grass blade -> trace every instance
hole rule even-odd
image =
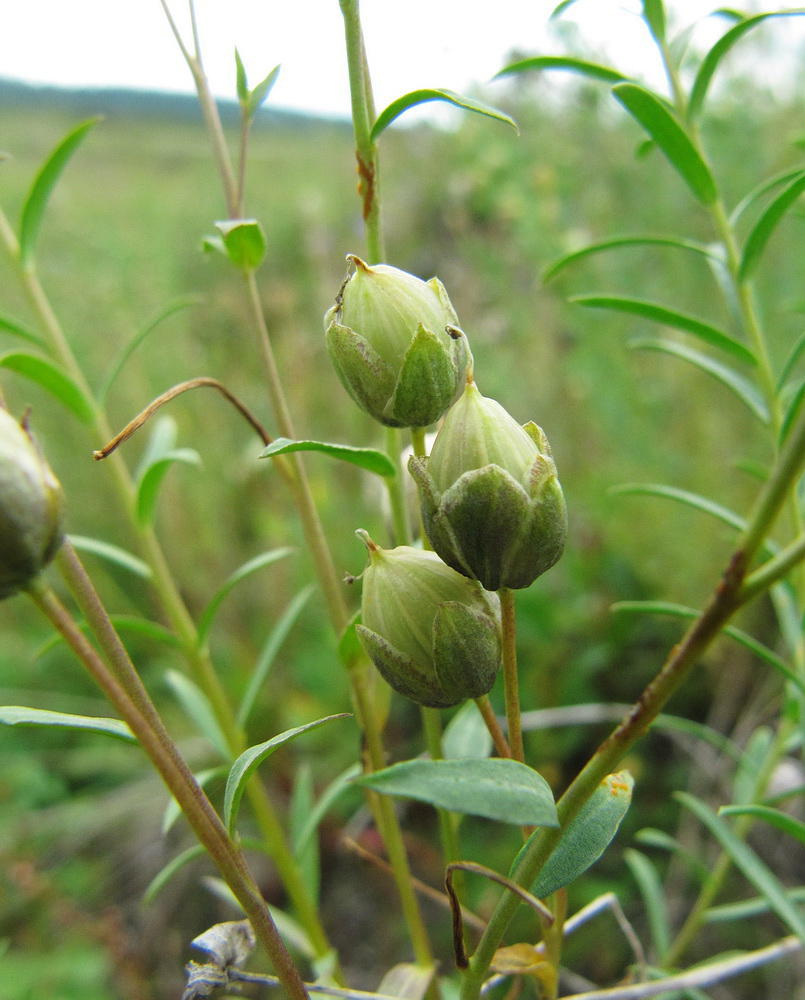
[[[14,352],[0,357],[0,366],[25,377],[36,383],[55,397],[84,423],[91,423],[94,416],[93,406],[75,382],[63,373],[51,362],[41,357],[23,352]]]
[[[43,216],[51,193],[63,170],[89,131],[100,119],[94,118],[81,124],[71,131],[52,152],[41,168],[34,181],[23,206],[20,225],[19,256],[22,266],[28,268],[32,264],[36,241]]]
[[[756,365],[757,361],[753,353],[743,344],[721,330],[701,320],[654,303],[629,297],[593,295],[571,297],[570,302],[589,308],[601,308],[640,316],[654,322],[686,332],[750,365]]]
[[[678,792],[674,796],[700,820],[728,854],[736,866],[766,899],[770,907],[791,930],[805,943],[805,921],[797,908],[792,903],[776,876],[760,859],[751,848],[735,835],[730,826],[713,813],[707,805],[688,793]]]
[[[294,553],[295,549],[288,547],[281,547],[264,553],[255,557],[243,564],[225,581],[205,608],[198,625],[198,643],[200,648],[206,643],[216,614],[221,604],[236,585],[254,573]]]
[[[283,454],[300,451],[317,451],[334,458],[354,464],[365,470],[383,477],[392,477],[397,473],[394,464],[385,453],[374,449],[309,440],[299,440],[295,441],[285,438],[277,438],[261,452],[258,458],[267,458]]]
[[[468,111],[480,114],[508,124],[519,134],[517,123],[508,115],[493,107],[458,94],[450,90],[425,88],[417,90],[404,95],[390,104],[380,113],[371,130],[371,140],[375,141],[378,137],[396,118],[407,110],[418,105],[435,101],[447,103]]]
[[[586,257],[611,249],[635,246],[668,246],[695,252],[710,258],[715,256],[711,250],[705,245],[697,242],[679,238],[644,236],[625,236],[608,239],[589,245],[579,250],[571,252],[558,259],[543,272],[542,281],[546,283],[568,266]]]
[[[82,716],[21,706],[1,706],[0,711],[0,723],[11,726],[20,725],[53,726],[85,731],[111,736],[128,742],[137,743],[136,738],[125,723],[118,719]]]
[[[618,83],[613,88],[613,95],[636,120],[659,148],[699,201],[705,205],[712,205],[717,199],[716,185],[709,168],[685,132],[665,105],[650,92],[632,83]]]
[[[626,82],[629,78],[615,69],[595,63],[580,59],[560,56],[538,56],[519,60],[508,65],[495,74],[494,79],[530,71],[555,70],[563,70],[579,74],[591,79],[600,80],[610,83]]]
[[[684,344],[663,338],[635,338],[629,342],[630,348],[659,351],[689,362],[716,379],[732,391],[765,426],[769,423],[769,415],[764,401],[755,386],[732,369],[718,361]]]
[[[754,271],[773,232],[785,214],[794,204],[805,190],[805,170],[800,175],[788,183],[767,207],[750,232],[745,242],[738,274],[740,281],[747,281]]]

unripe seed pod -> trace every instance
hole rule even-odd
[[[427,426],[440,418],[454,400],[465,376],[468,354],[465,337],[457,327],[457,318],[443,285],[435,277],[427,282],[396,268],[383,264],[369,266],[353,254],[348,256],[356,269],[342,286],[335,304],[325,315],[326,344],[339,379],[357,404],[382,424],[394,427]]]
[[[0,600],[11,596],[33,580],[54,555],[62,540],[62,521],[63,497],[60,485],[25,427],[16,422],[7,410],[0,408]]]
[[[417,703],[431,707],[447,707],[487,693],[493,685],[501,662],[500,605],[498,598],[444,564],[435,553],[403,545],[389,551],[378,548],[364,532],[360,532],[369,550],[370,563],[363,575],[362,623],[356,626],[358,635],[368,654],[391,687]]]
[[[566,506],[546,436],[533,422],[520,426],[497,401],[482,396],[470,377],[461,397],[447,414],[428,458],[411,458],[408,466],[418,485],[424,527],[433,548],[452,568],[479,581],[488,590],[525,588],[557,561],[563,551],[567,528]]]

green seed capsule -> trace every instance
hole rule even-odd
[[[31,582],[54,555],[62,539],[62,520],[63,498],[60,485],[25,427],[18,424],[5,409],[0,408],[0,600],[9,597]]]
[[[365,533],[361,533],[369,551],[370,562],[363,575],[362,623],[355,628],[368,654],[391,687],[417,703],[432,707],[445,707],[488,693],[494,683],[501,661],[500,626],[500,606],[497,596],[486,592],[477,584],[446,566],[435,553],[404,546],[389,550],[379,549]]]

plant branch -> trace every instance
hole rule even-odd
[[[524,748],[523,744],[517,668],[515,607],[514,602],[514,591],[508,588],[501,588],[498,592],[501,601],[503,668],[506,716],[508,728],[508,736],[512,758],[524,763]]]

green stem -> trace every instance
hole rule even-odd
[[[307,990],[274,924],[269,911],[250,873],[243,857],[231,841],[220,819],[196,781],[150,703],[137,705],[128,694],[126,686],[112,674],[50,587],[39,578],[29,589],[30,596],[93,677],[133,733],[183,810],[193,830],[240,903],[252,925],[258,939],[267,952],[284,987],[294,1000],[308,1000]],[[115,671],[123,669],[115,654]],[[129,663],[123,673],[135,670]],[[88,603],[94,603],[94,598],[88,597]]]
[[[380,207],[379,169],[376,146],[371,137],[371,129],[374,122],[374,112],[371,83],[367,63],[360,19],[359,0],[339,0],[344,22],[353,122],[359,178],[359,191],[362,201],[362,213],[366,231],[367,251],[370,264],[384,262],[385,254]]]
[[[501,604],[503,668],[506,716],[508,728],[508,738],[513,758],[521,762],[525,761],[522,732],[516,648],[516,629],[514,591],[509,588],[501,588],[498,592]]]
[[[387,490],[392,514],[393,539],[394,545],[410,545],[411,539],[405,488],[407,470],[404,469],[401,456],[401,444],[399,428],[385,427],[385,446],[388,457],[394,464],[396,471],[395,477],[386,477]]]
[[[497,716],[492,706],[488,695],[484,695],[474,700],[491,736],[498,755],[503,758],[512,758],[512,752],[498,721]]]

